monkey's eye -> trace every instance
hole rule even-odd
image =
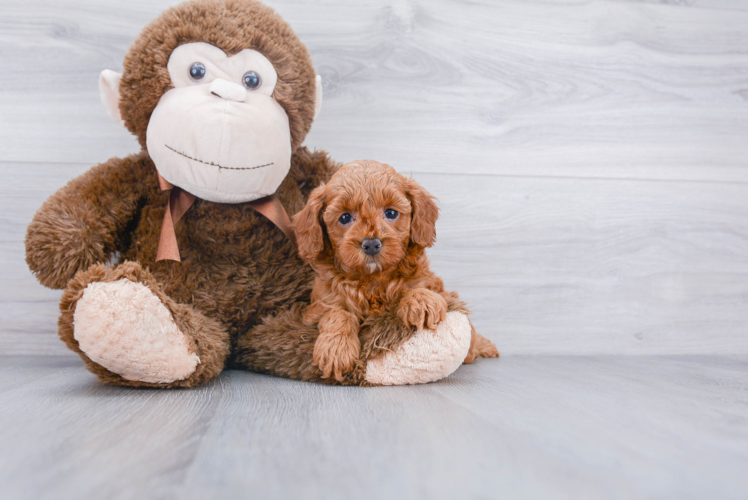
[[[392,209],[386,209],[384,212],[385,218],[392,220],[396,220],[399,215],[399,214],[396,210]]]
[[[346,225],[350,223],[353,219],[352,215],[348,213],[344,213],[346,214],[341,215],[338,221],[341,225]]]
[[[189,72],[191,79],[195,81],[200,81],[205,77],[206,73],[206,68],[204,64],[199,62],[196,62],[191,65]]]
[[[257,73],[253,71],[248,71],[250,72],[245,73],[242,79],[244,85],[247,89],[251,90],[255,90],[260,87],[261,83],[261,78]]]

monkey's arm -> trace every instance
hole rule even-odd
[[[92,264],[107,261],[112,252],[120,250],[126,237],[125,231],[128,224],[137,213],[141,201],[149,190],[153,190],[156,182],[153,167],[145,152],[122,159],[114,158],[93,168],[70,182],[50,197],[37,212],[27,230],[26,239],[26,260],[32,272],[42,284],[50,288],[61,289],[80,270],[86,269]]]

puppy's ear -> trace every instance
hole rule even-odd
[[[411,241],[423,247],[430,247],[435,243],[436,237],[435,225],[439,214],[439,210],[435,202],[435,198],[412,179],[406,179],[406,193],[410,200],[412,206],[411,223]]]
[[[314,260],[324,248],[324,241],[322,224],[320,220],[322,211],[326,200],[325,189],[325,185],[323,184],[311,191],[309,199],[305,207],[293,217],[293,225],[298,245],[298,250],[301,257],[307,260]]]

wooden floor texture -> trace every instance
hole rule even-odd
[[[64,347],[55,334],[60,292],[43,289],[25,267],[23,238],[32,215],[50,194],[100,161],[138,151],[134,138],[106,117],[96,86],[101,69],[121,70],[124,53],[142,28],[175,0],[0,0],[0,405],[0,499],[426,498],[465,499],[748,499],[748,0],[269,0],[307,44],[324,86],[323,108],[305,142],[342,162],[371,157],[412,175],[441,200],[438,243],[430,252],[434,270],[471,305],[476,329],[497,343],[504,358],[463,367],[446,381],[419,387],[361,389],[323,387],[230,370],[210,386],[190,391],[144,391],[101,386]]]
[[[5,499],[338,499],[366,498],[487,499],[746,499],[748,479],[748,357],[579,357],[517,356],[463,367],[447,380],[425,386],[365,389],[322,386],[238,371],[228,371],[206,388],[168,391],[127,389],[103,386],[72,357],[16,356],[0,358],[0,498]]]

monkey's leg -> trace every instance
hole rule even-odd
[[[304,308],[308,305],[300,303],[274,317],[267,318],[238,339],[233,361],[236,367],[289,378],[331,384],[356,385],[399,385],[431,382],[446,377],[458,368],[467,355],[471,338],[471,329],[466,315],[453,309],[435,330],[417,330],[405,327],[398,317],[396,308],[371,317],[361,325],[360,334],[362,352],[352,371],[345,374],[342,381],[337,381],[332,378],[325,379],[319,368],[313,365],[313,354],[315,342],[319,334],[316,326],[305,325],[303,321]]]
[[[336,381],[333,377],[323,378],[322,370],[313,364],[314,348],[319,332],[316,326],[309,326],[304,323],[303,318],[307,303],[297,303],[287,310],[279,313],[275,316],[266,317],[261,324],[254,326],[238,338],[232,358],[232,366],[256,372],[270,374],[293,379],[331,384],[358,385],[365,379],[362,370],[363,362],[357,361],[352,371],[344,375],[342,381]]]
[[[432,330],[425,329],[413,331],[408,331],[397,316],[386,313],[377,318],[367,329],[362,328],[363,352],[369,352],[365,377],[367,384],[384,385],[396,385],[419,384],[437,381],[450,375],[460,366],[468,353],[471,341],[471,328],[467,315],[450,307],[445,319]]]
[[[59,335],[68,347],[79,354],[89,370],[97,375],[102,382],[117,385],[163,387],[194,387],[215,378],[222,370],[229,351],[229,338],[225,329],[190,306],[176,303],[162,291],[162,287],[150,273],[134,262],[126,262],[114,268],[107,268],[99,263],[77,274],[67,285],[60,304]]]

